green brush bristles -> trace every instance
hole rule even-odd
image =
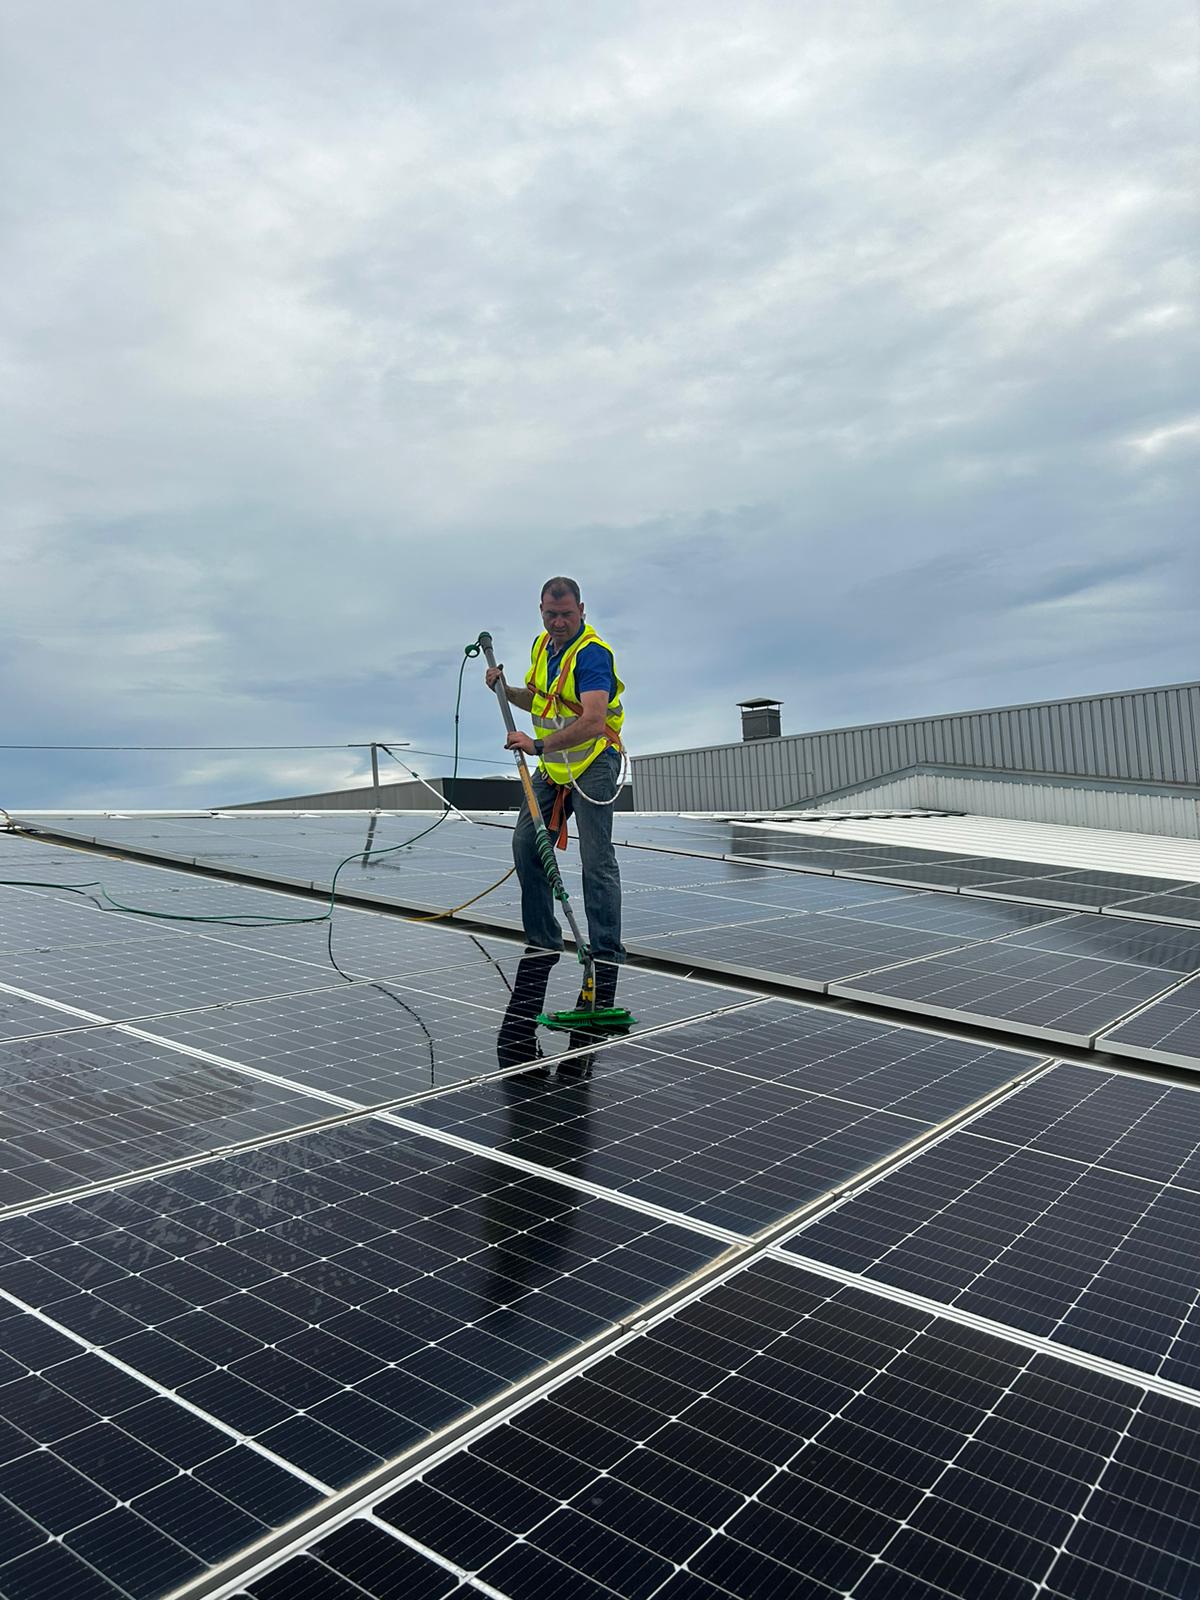
[[[625,1008],[599,1008],[594,1010],[582,1008],[573,1010],[538,1014],[537,1023],[548,1028],[566,1031],[615,1031],[632,1027],[637,1020]]]

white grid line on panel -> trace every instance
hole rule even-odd
[[[1200,1408],[1200,1391],[1102,1357],[1091,1354],[1015,1327],[956,1307],[799,1254],[780,1245],[772,1245],[768,1253],[776,1260],[786,1261],[803,1270],[925,1313],[936,1316],[1059,1360]]]
[[[253,1450],[276,1466],[285,1470],[325,1496],[333,1493],[332,1488],[236,1429],[100,1347],[91,1343],[73,1330],[1,1288],[0,1299],[71,1340],[84,1352],[100,1358],[126,1376],[135,1379],[150,1391],[198,1417],[236,1442]]]

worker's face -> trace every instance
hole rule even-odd
[[[555,647],[565,644],[578,632],[583,623],[583,607],[569,592],[559,599],[548,593],[541,599],[541,614],[543,625]]]

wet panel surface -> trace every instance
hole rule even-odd
[[[328,1484],[344,1485],[634,1311],[723,1252],[720,1243],[638,1212],[366,1119],[102,1194],[0,1222],[0,1288],[215,1418]]]

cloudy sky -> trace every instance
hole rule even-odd
[[[739,697],[781,697],[785,732],[1198,677],[1197,400],[1197,37],[1192,0],[741,0],[449,0],[6,0],[2,14],[3,272],[0,283],[3,744],[343,745],[378,736],[447,752],[461,648],[488,627],[511,668],[526,661],[543,577],[573,573],[629,684],[627,733],[634,753],[736,739]],[[204,805],[345,783],[365,771],[354,751],[115,756],[0,751],[0,805]],[[470,667],[462,748],[505,771],[499,718]]]

